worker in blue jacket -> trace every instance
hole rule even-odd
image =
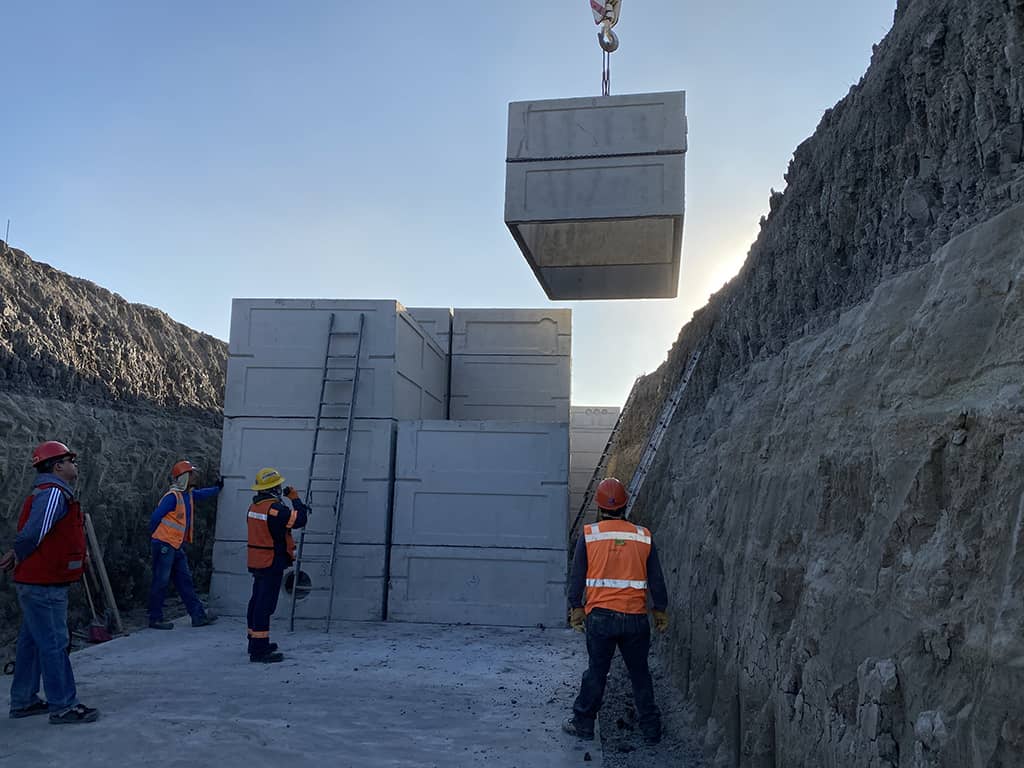
[[[209,616],[195,593],[192,577],[183,544],[193,542],[194,503],[217,495],[224,486],[221,478],[215,486],[193,490],[189,484],[196,467],[186,460],[181,460],[172,467],[172,484],[153,512],[150,523],[152,562],[152,580],[149,602],[149,626],[154,629],[169,630],[175,625],[163,619],[163,605],[168,584],[172,580],[191,618],[193,628],[212,624],[215,618]]]

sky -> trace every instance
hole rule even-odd
[[[483,0],[360,2],[171,1],[9,2],[0,5],[4,58],[0,97],[0,237],[10,219],[10,244],[43,262],[166,312],[182,323],[227,340],[232,297],[396,298],[407,306],[573,308],[573,404],[621,406],[636,375],[657,369],[684,323],[739,269],[767,211],[770,189],[784,190],[783,174],[797,145],[812,134],[821,117],[864,74],[873,47],[891,27],[896,0],[703,0],[623,0],[611,76],[612,94],[687,91],[686,213],[679,290],[676,300],[549,302],[503,223],[508,102],[600,94],[601,56],[588,0],[510,4]]]

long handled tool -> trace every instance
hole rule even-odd
[[[88,641],[92,643],[97,643],[109,641],[113,638],[108,630],[105,622],[100,620],[97,614],[91,592],[87,575],[83,573],[82,580],[92,617],[92,622],[88,631]]]

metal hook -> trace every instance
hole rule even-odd
[[[610,25],[606,22],[598,33],[598,39],[600,47],[607,53],[613,53],[619,48],[619,40],[616,34],[612,29]]]

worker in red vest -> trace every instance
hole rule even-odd
[[[32,455],[32,464],[38,473],[33,489],[22,505],[13,549],[0,558],[0,569],[8,571],[13,568],[15,586],[22,613],[10,699],[10,718],[20,718],[48,713],[50,724],[93,723],[98,717],[99,711],[80,704],[68,653],[69,638],[67,621],[68,587],[83,576],[86,558],[86,543],[83,512],[72,491],[78,476],[76,454],[61,442],[48,441],[37,446]],[[45,702],[39,698],[40,678],[47,698]]]
[[[214,622],[216,617],[210,617],[196,595],[184,545],[193,541],[195,502],[216,496],[224,486],[223,480],[208,488],[191,488],[191,481],[198,469],[186,459],[174,464],[171,471],[172,484],[153,512],[150,523],[152,564],[152,579],[149,600],[149,626],[154,629],[169,630],[175,625],[163,619],[163,606],[168,584],[173,582],[190,616],[193,627],[205,626]]]
[[[277,606],[284,571],[294,562],[295,545],[292,530],[306,526],[309,511],[293,487],[284,486],[284,479],[276,469],[266,468],[257,471],[252,490],[257,491],[247,513],[248,540],[247,545],[247,566],[253,577],[253,591],[248,607],[248,650],[251,662],[270,663],[283,661],[283,654],[277,651],[277,643],[270,643],[270,620]]]
[[[668,629],[667,589],[650,531],[623,519],[628,499],[622,483],[614,478],[606,478],[599,484],[595,496],[601,519],[597,523],[585,526],[576,546],[568,596],[571,609],[570,625],[578,631],[586,631],[589,664],[573,707],[573,717],[563,723],[563,730],[584,739],[593,739],[595,720],[602,703],[607,677],[616,648],[620,651],[631,680],[641,733],[646,743],[657,744],[662,734],[660,711],[655,703],[653,685],[648,663],[650,640],[648,602],[650,598],[655,627],[660,633]]]

